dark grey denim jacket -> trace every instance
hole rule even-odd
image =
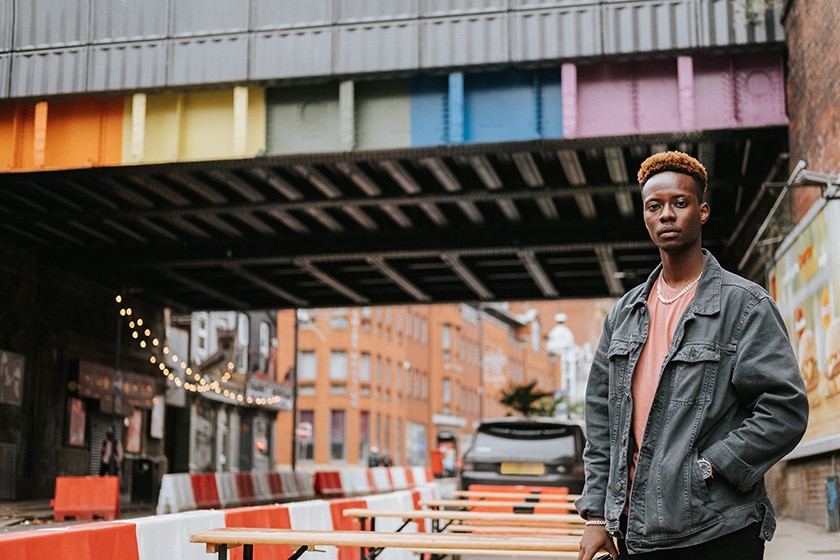
[[[804,384],[783,322],[775,304],[763,288],[722,269],[716,259],[704,249],[706,263],[693,300],[676,329],[671,347],[665,359],[638,456],[634,482],[629,496],[628,525],[624,537],[631,553],[698,544],[761,521],[761,537],[769,541],[775,529],[775,514],[764,486],[764,473],[796,446],[807,428],[808,404]],[[631,379],[647,335],[649,323],[647,297],[661,269],[661,264],[643,284],[630,291],[617,303],[606,318],[589,377],[586,395],[586,481],[583,496],[575,503],[582,516],[604,516],[607,520],[607,530],[619,536],[619,519],[628,498],[628,448],[631,431],[632,406]],[[714,466],[714,477],[704,481],[696,461],[701,454]]]

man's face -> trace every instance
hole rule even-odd
[[[702,242],[701,235],[702,226],[709,217],[710,210],[708,204],[699,200],[696,186],[692,177],[685,174],[667,171],[657,174],[650,178],[642,190],[643,211],[646,227],[653,242],[663,252],[680,252],[693,248],[699,248]]]

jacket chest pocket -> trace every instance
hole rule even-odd
[[[617,339],[613,339],[608,350],[608,355],[610,374],[611,393],[621,396],[629,386],[632,375],[630,363],[631,361],[631,355],[642,343],[629,340]]]
[[[709,399],[720,366],[721,352],[717,346],[706,342],[684,344],[673,356],[666,371],[670,388],[669,400],[672,406],[693,406],[701,404]]]

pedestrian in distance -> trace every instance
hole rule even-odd
[[[645,282],[626,293],[607,315],[589,376],[586,393],[585,487],[575,507],[587,521],[577,560],[589,560],[604,549],[614,558],[651,560],[672,559],[758,560],[764,557],[764,543],[773,537],[776,515],[764,485],[764,474],[798,444],[807,426],[808,404],[803,380],[780,313],[770,295],[760,286],[722,268],[713,255],[702,247],[702,227],[710,217],[710,207],[704,199],[708,180],[703,164],[683,152],[663,152],[645,159],[638,173],[644,222],[662,260]]]
[[[109,429],[106,433],[105,437],[102,442],[100,449],[100,468],[99,475],[104,476],[108,475],[113,476],[118,476],[123,459],[123,451],[121,442],[116,439],[113,430]]]
[[[379,466],[381,459],[379,452],[379,448],[376,446],[371,446],[368,457],[368,463],[369,467],[374,467]]]

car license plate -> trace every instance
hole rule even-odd
[[[543,475],[545,470],[543,463],[527,462],[502,462],[500,469],[501,474],[520,475]]]

